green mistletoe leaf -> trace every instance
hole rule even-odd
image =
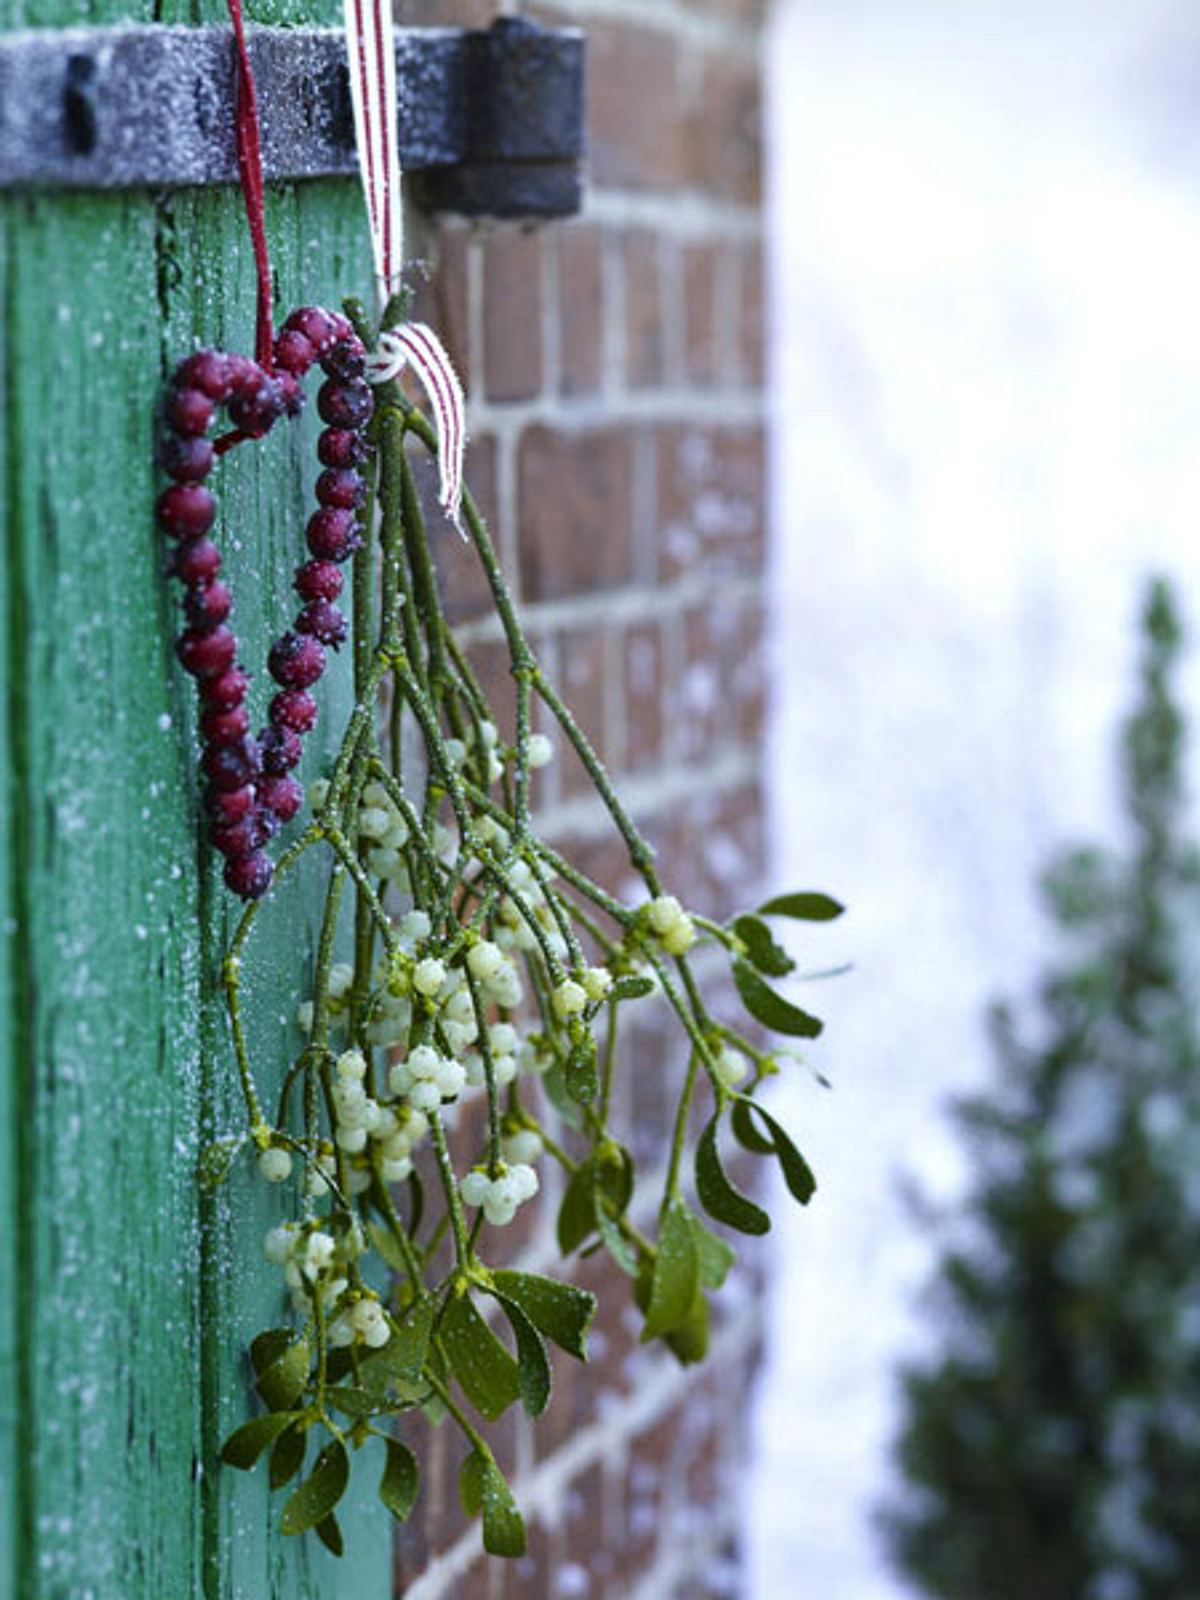
[[[759,1104],[744,1097],[739,1097],[734,1108],[734,1118],[741,1112],[740,1123],[754,1135],[755,1143],[742,1139],[750,1148],[763,1153],[771,1152],[777,1157],[788,1189],[798,1202],[805,1205],[810,1201],[817,1188],[815,1177],[811,1169],[781,1124]],[[770,1130],[772,1140],[768,1144],[752,1125],[752,1117],[759,1117]],[[734,1121],[735,1133],[739,1127],[739,1121]]]
[[[699,1288],[699,1265],[690,1215],[682,1201],[675,1200],[668,1207],[661,1222],[646,1319],[641,1334],[643,1342],[660,1336],[681,1325],[689,1316]]]
[[[770,1231],[770,1220],[767,1213],[735,1187],[728,1178],[721,1163],[717,1140],[720,1117],[716,1115],[707,1124],[698,1142],[695,1160],[695,1170],[697,1194],[706,1212],[716,1220],[747,1234],[760,1235]]]
[[[468,1515],[482,1514],[484,1547],[490,1554],[512,1558],[525,1554],[527,1540],[524,1523],[510,1489],[491,1454],[477,1449],[466,1458],[460,1470],[459,1484],[461,1501]]]
[[[654,979],[646,975],[630,974],[618,978],[613,984],[608,996],[609,1001],[616,1002],[644,998],[654,993],[657,986]]]
[[[578,1167],[569,1179],[559,1210],[556,1230],[559,1249],[564,1256],[572,1253],[584,1243],[596,1229],[595,1185],[596,1181],[596,1167],[590,1162],[585,1162]]]
[[[761,1155],[774,1155],[775,1149],[773,1141],[759,1132],[752,1121],[749,1098],[743,1097],[734,1101],[731,1113],[731,1125],[734,1135],[742,1146],[753,1153]]]
[[[493,1282],[502,1294],[519,1305],[529,1319],[539,1331],[568,1353],[583,1361],[587,1359],[586,1336],[598,1308],[595,1296],[571,1284],[545,1276],[508,1270],[498,1270],[493,1273]]]
[[[733,964],[734,981],[742,1000],[750,1014],[772,1031],[791,1036],[815,1038],[823,1031],[823,1022],[799,1008],[770,988],[748,962],[736,958]]]
[[[774,940],[766,923],[756,916],[744,913],[733,920],[732,931],[743,943],[750,961],[758,971],[769,976],[783,977],[795,969],[795,962]]]
[[[291,1480],[302,1467],[307,1447],[308,1429],[297,1424],[281,1434],[274,1445],[269,1462],[269,1482],[272,1489],[278,1489]]]
[[[520,1394],[520,1377],[518,1364],[480,1315],[467,1294],[452,1296],[443,1314],[438,1332],[451,1369],[470,1401],[488,1421],[496,1421]]]
[[[315,1530],[322,1543],[333,1555],[340,1558],[344,1555],[344,1540],[338,1519],[331,1513],[317,1524]]]
[[[419,1467],[413,1452],[399,1440],[388,1436],[385,1440],[387,1454],[384,1471],[379,1487],[379,1497],[386,1508],[398,1521],[405,1522],[411,1513],[419,1491]]]
[[[255,1418],[239,1426],[226,1440],[220,1452],[223,1462],[240,1470],[249,1470],[254,1466],[263,1452],[288,1430],[302,1413],[292,1412],[273,1412]]]
[[[690,1219],[696,1251],[699,1279],[702,1287],[718,1291],[723,1285],[730,1269],[736,1259],[736,1253],[732,1247],[705,1225],[700,1218],[692,1214]]]
[[[546,1347],[541,1335],[519,1304],[498,1290],[493,1294],[501,1305],[513,1331],[517,1347],[518,1375],[522,1403],[529,1416],[536,1417],[544,1411],[550,1397],[552,1378]]]
[[[333,1439],[322,1449],[311,1474],[293,1493],[285,1506],[280,1524],[283,1535],[296,1535],[317,1527],[328,1517],[344,1494],[349,1479],[349,1463],[345,1447],[339,1439]]]
[[[804,921],[830,921],[843,914],[845,907],[829,896],[819,892],[795,892],[774,897],[758,907],[758,913],[765,916],[776,915]]]
[[[258,1372],[257,1385],[265,1404],[273,1411],[290,1411],[303,1393],[309,1378],[311,1357],[307,1340],[299,1339],[289,1344],[277,1358]]]

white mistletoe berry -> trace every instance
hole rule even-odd
[[[442,961],[432,958],[426,958],[417,963],[412,976],[413,987],[421,994],[429,997],[436,996],[446,977],[446,970]]]
[[[553,759],[554,747],[550,738],[544,734],[536,733],[530,736],[528,743],[528,763],[531,768],[540,768],[545,766]]]
[[[565,1019],[582,1013],[586,1008],[588,997],[584,986],[572,979],[566,979],[557,986],[553,995],[554,1010],[559,1017]]]
[[[292,1168],[292,1158],[287,1150],[273,1146],[264,1150],[259,1154],[257,1163],[259,1172],[263,1179],[270,1183],[282,1183],[290,1176]]]

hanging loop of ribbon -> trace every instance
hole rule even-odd
[[[255,87],[245,34],[241,0],[226,0],[234,33],[237,77],[236,150],[240,185],[242,190],[255,261],[257,287],[255,359],[265,372],[273,372],[272,279],[266,234],[260,128]]]
[[[379,308],[381,313],[401,286],[403,262],[402,176],[398,146],[398,108],[395,69],[395,42],[391,0],[343,0],[357,151],[372,243]],[[440,481],[439,501],[445,514],[461,532],[462,465],[466,438],[463,389],[447,353],[434,331],[422,323],[409,323],[383,331],[368,364],[368,377],[376,384],[391,381],[410,367],[430,398],[437,430]]]

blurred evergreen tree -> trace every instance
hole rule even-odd
[[[961,1219],[944,1242],[931,1293],[941,1353],[903,1370],[904,1420],[896,1451],[906,1488],[880,1519],[897,1565],[925,1592],[952,1600],[1200,1600],[1200,862],[1184,833],[1183,722],[1171,691],[1182,640],[1170,589],[1157,580],[1145,601],[1139,699],[1124,731],[1123,780],[1132,845],[1127,854],[1076,849],[1051,869],[1043,885],[1066,952],[1040,986],[1035,1042],[1004,1005],[991,1018],[998,1073],[995,1090],[958,1103],[954,1115],[971,1148],[975,1175]]]

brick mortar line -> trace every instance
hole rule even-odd
[[[761,754],[756,746],[723,751],[702,765],[678,766],[663,772],[624,775],[620,778],[622,802],[634,819],[656,816],[671,808],[680,807],[698,795],[722,797],[761,778]],[[536,815],[539,830],[556,843],[563,839],[588,840],[607,835],[613,830],[612,820],[600,797],[586,794],[572,798]]]
[[[513,1490],[529,1522],[541,1521],[552,1527],[561,1517],[563,1501],[570,1484],[595,1463],[605,1461],[671,1411],[694,1382],[699,1382],[707,1367],[683,1368],[666,1356],[645,1372],[637,1389],[602,1421],[583,1429],[531,1473],[514,1481]],[[482,1554],[478,1527],[474,1525],[438,1557],[407,1588],[404,1600],[438,1600],[451,1593],[450,1584],[462,1577]],[[716,1336],[706,1361],[718,1364],[731,1361],[751,1347],[762,1331],[761,1308],[755,1302]]]
[[[583,22],[588,19],[634,23],[646,29],[669,34],[694,46],[734,53],[744,60],[753,61],[759,58],[762,29],[752,24],[740,26],[720,16],[703,13],[671,3],[648,4],[646,0],[543,0],[547,7]]]
[[[522,609],[522,620],[528,633],[536,636],[602,624],[615,630],[660,619],[718,599],[745,604],[763,600],[765,579],[763,575],[709,577],[702,573],[688,574],[661,586],[637,585],[556,600],[526,601]],[[464,646],[498,642],[504,638],[501,622],[491,613],[484,617],[457,625],[454,632]]]
[[[726,1543],[737,1534],[738,1522],[736,1511],[731,1510],[714,1523],[710,1506],[707,1520],[709,1532],[698,1540],[693,1537],[685,1547],[674,1541],[650,1570],[642,1575],[633,1591],[624,1600],[659,1600],[680,1594],[678,1585],[685,1580],[698,1576],[705,1566],[719,1558]]]
[[[473,395],[468,404],[468,423],[471,432],[517,433],[527,427],[540,425],[565,434],[650,422],[683,425],[728,425],[740,427],[764,424],[768,415],[765,392],[758,386],[732,387],[723,389],[665,388],[641,391],[627,389],[580,398],[543,394],[519,401],[497,402]]]
[[[733,239],[756,242],[764,236],[763,212],[758,206],[716,199],[698,190],[645,191],[588,184],[586,189],[580,221],[608,227],[637,228],[694,241],[709,238],[722,241]]]

